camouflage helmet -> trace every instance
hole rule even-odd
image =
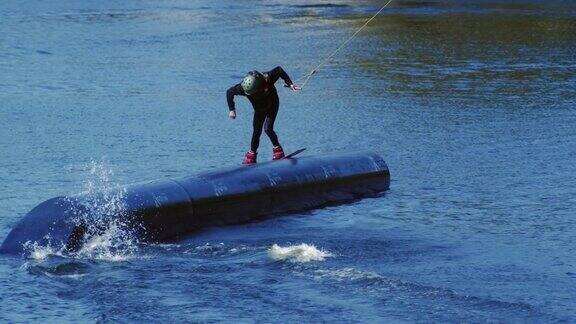
[[[241,86],[244,91],[247,95],[252,95],[258,92],[263,89],[264,83],[265,82],[263,74],[259,72],[254,70],[255,71],[250,71],[243,80],[241,84]]]

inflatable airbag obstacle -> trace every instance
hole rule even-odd
[[[104,230],[105,224],[102,220],[122,218],[122,224],[130,228],[140,241],[162,242],[207,227],[245,223],[275,214],[293,212],[346,202],[380,193],[389,189],[390,175],[387,165],[380,155],[369,152],[351,153],[286,159],[201,173],[192,176],[130,185],[122,188],[123,205],[122,212],[115,215],[96,215],[85,202],[96,200],[86,196],[58,197],[45,201],[30,211],[9,234],[0,248],[1,253],[23,254],[25,244],[34,243],[62,246],[71,251],[79,249],[91,231]]]

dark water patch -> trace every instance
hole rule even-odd
[[[65,261],[58,259],[53,259],[44,263],[30,266],[27,269],[30,274],[39,275],[44,275],[62,277],[68,277],[82,275],[87,274],[90,270],[90,266],[86,263],[74,261]]]
[[[205,38],[209,33],[206,31],[194,31],[196,32],[191,32],[171,34],[150,36],[149,37],[143,36],[127,39],[123,39],[107,41],[106,44],[118,45],[132,47],[130,46],[135,46],[142,47],[154,45],[164,45],[172,43],[188,42],[192,41],[194,42],[198,42]]]
[[[107,9],[100,10],[88,9],[86,10],[72,10],[61,12],[53,12],[49,11],[45,12],[34,12],[23,14],[14,15],[13,18],[17,18],[20,23],[49,23],[54,21],[61,22],[66,22],[87,24],[92,23],[110,23],[115,22],[130,21],[145,18],[151,15],[151,11],[134,9],[111,10]]]
[[[428,1],[409,0],[407,1],[393,1],[390,6],[392,8],[424,9],[429,13],[444,13],[447,11],[470,12],[486,14],[490,14],[499,12],[544,13],[550,15],[563,15],[576,13],[576,8],[567,1],[558,0],[550,1],[531,0],[525,1],[498,1],[482,0],[462,1],[450,0]],[[416,10],[410,13],[417,13]]]
[[[298,21],[304,19],[309,19],[313,18],[320,19],[341,19],[344,17],[354,15],[364,15],[376,10],[373,6],[362,4],[358,5],[336,4],[306,4],[304,5],[292,5],[288,6],[283,10],[275,13],[274,17],[281,20]]]
[[[341,4],[325,3],[327,4],[314,4],[296,5],[292,5],[292,7],[299,8],[347,8],[351,5]]]
[[[487,297],[463,294],[449,288],[435,287],[389,277],[372,272],[359,271],[353,268],[342,268],[338,269],[320,269],[311,272],[312,277],[324,281],[330,281],[338,284],[334,289],[350,291],[353,287],[353,294],[368,295],[372,296],[376,304],[380,304],[383,309],[400,307],[419,313],[425,311],[429,320],[455,320],[474,321],[498,318],[502,319],[527,320],[537,318],[549,320],[560,320],[554,316],[550,315],[527,303],[501,300]],[[447,305],[448,307],[438,307],[438,305]]]
[[[86,23],[90,24],[95,23],[110,23],[123,22],[147,18],[153,14],[151,12],[143,10],[120,10],[118,11],[99,12],[97,11],[85,11],[60,15],[58,17],[66,21],[77,23]]]
[[[56,86],[48,85],[37,85],[36,88],[46,90],[50,90],[52,91],[61,90],[65,88]]]
[[[446,244],[442,245],[434,242],[414,239],[390,238],[398,233],[395,231],[390,231],[386,238],[371,237],[369,230],[363,230],[364,239],[356,239],[360,233],[347,233],[342,237],[346,239],[346,243],[324,239],[323,246],[336,255],[347,260],[375,260],[379,263],[383,262],[393,264],[398,264],[402,263],[413,264],[442,260],[455,260],[462,257],[458,252],[457,246]],[[340,249],[342,246],[346,246],[345,250]]]
[[[53,53],[48,51],[42,50],[36,50],[36,53],[46,55],[52,55]]]
[[[393,1],[390,6],[402,8],[425,7],[436,7],[445,6],[448,4],[437,1]]]

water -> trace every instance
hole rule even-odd
[[[309,155],[353,149],[369,149],[381,152],[391,168],[392,188],[384,197],[272,219],[258,223],[207,230],[179,241],[154,246],[134,242],[116,227],[73,256],[63,255],[51,247],[31,246],[28,258],[0,256],[0,321],[207,322],[217,321],[464,322],[576,322],[576,253],[575,249],[576,155],[576,5],[570,1],[401,1],[395,2],[297,94],[282,89],[278,128],[281,142],[289,150],[305,146]],[[35,204],[58,195],[114,188],[121,184],[189,174],[239,163],[248,146],[252,112],[247,100],[238,99],[238,120],[228,121],[224,92],[249,70],[282,66],[296,79],[334,49],[384,3],[376,1],[147,1],[55,2],[7,0],[0,3],[0,240]],[[263,139],[260,157],[268,160],[271,146]],[[94,208],[122,208],[114,198]]]

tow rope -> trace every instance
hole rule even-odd
[[[383,6],[370,18],[359,28],[354,33],[329,55],[323,60],[314,68],[312,70],[296,80],[298,82],[304,80],[300,86],[303,89],[305,85],[309,82],[310,78],[322,67],[331,59],[343,48],[364,29],[369,23],[389,5],[393,0],[390,0]]]

